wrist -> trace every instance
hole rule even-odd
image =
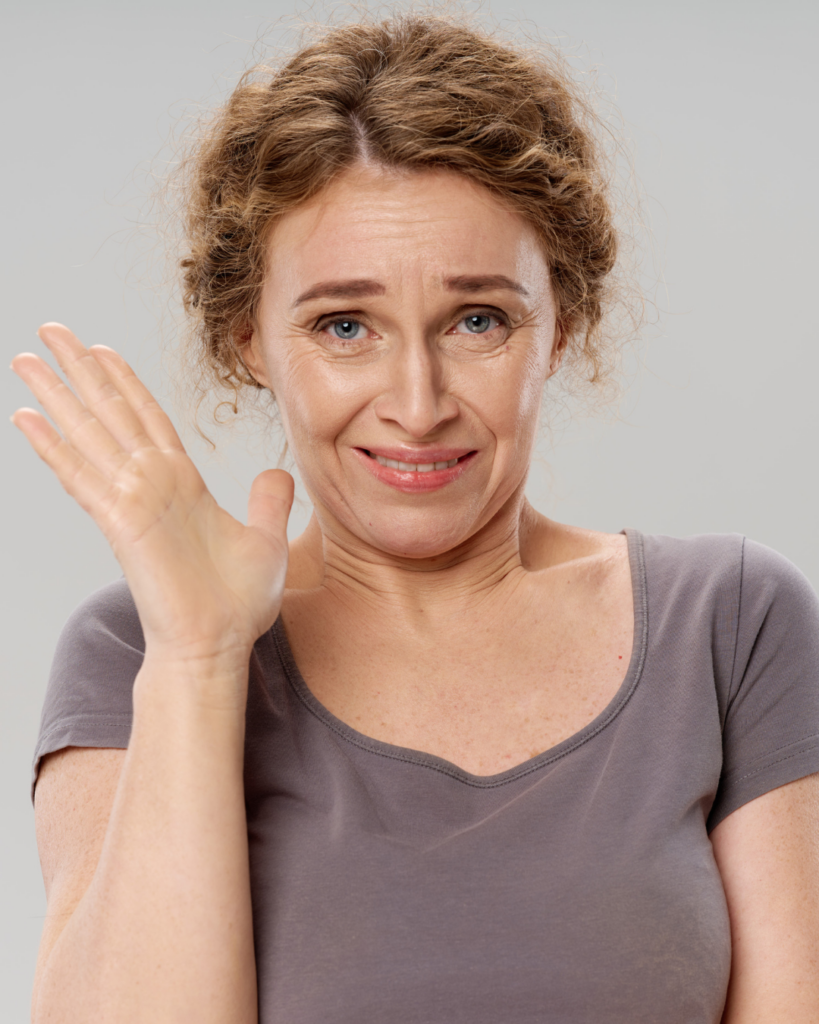
[[[145,662],[157,665],[172,665],[183,674],[206,674],[213,675],[247,670],[254,644],[249,638],[235,636],[230,638],[220,635],[215,640],[211,637],[186,640],[172,639],[158,639],[146,634]]]
[[[202,711],[238,716],[243,722],[246,705],[249,664],[252,647],[214,650],[170,649],[149,644],[134,686],[134,707],[146,703],[167,705],[174,715],[183,707],[197,708]]]

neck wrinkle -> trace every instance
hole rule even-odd
[[[362,547],[359,551],[331,536],[323,534],[324,578],[321,585],[333,599],[347,604],[361,602],[387,615],[391,612],[412,616],[419,614],[448,618],[448,607],[452,614],[463,615],[465,608],[482,604],[527,575],[520,551],[520,523],[523,512],[522,507],[516,515],[505,517],[505,524],[493,523],[457,548],[434,559],[414,560],[381,554]]]

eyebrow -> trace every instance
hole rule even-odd
[[[528,291],[519,283],[504,275],[497,274],[495,275],[461,275],[445,279],[444,283],[448,290],[466,293],[487,290],[510,290],[527,297]]]
[[[386,290],[384,285],[372,279],[353,279],[344,280],[320,282],[300,295],[292,305],[296,306],[318,298],[357,298],[385,294]]]
[[[300,295],[292,305],[296,306],[320,298],[347,299],[386,294],[386,287],[373,279],[356,279],[320,282]],[[469,293],[487,290],[510,290],[525,296],[529,295],[527,290],[519,283],[504,275],[462,275],[446,278],[443,283],[448,290],[464,293]]]

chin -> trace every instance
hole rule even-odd
[[[445,555],[468,540],[477,531],[477,524],[454,523],[451,517],[445,522],[433,522],[434,516],[423,522],[400,523],[395,516],[380,522],[374,517],[365,527],[362,523],[356,531],[362,540],[387,555],[420,560],[437,558]]]

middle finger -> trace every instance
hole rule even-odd
[[[12,368],[28,386],[44,410],[52,419],[72,448],[101,472],[108,474],[120,467],[129,456],[116,440],[47,363],[32,353],[22,353],[13,359]]]
[[[70,330],[62,325],[48,323],[39,328],[38,334],[55,357],[68,378],[75,392],[87,408],[125,451],[131,452],[151,443],[137,414],[105,369],[82,344]]]

